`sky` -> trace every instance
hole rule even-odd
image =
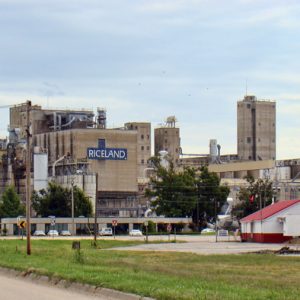
[[[256,95],[258,99],[277,100],[277,159],[300,158],[300,75],[300,2],[289,0],[225,0],[76,0],[69,1],[51,0],[0,0],[0,136],[6,136],[9,119],[9,110],[3,106],[21,103],[29,99],[45,108],[64,108],[85,109],[107,108],[108,127],[119,127],[130,121],[152,122],[152,129],[163,123],[168,116],[176,115],[180,129],[183,153],[209,153],[209,139],[218,139],[222,154],[237,153],[236,138],[236,102],[246,95]]]

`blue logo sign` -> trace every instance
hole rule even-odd
[[[99,139],[98,142],[98,148],[87,148],[87,155],[88,159],[99,160],[127,160],[127,149],[119,148],[106,148],[105,145],[105,140],[103,139]]]

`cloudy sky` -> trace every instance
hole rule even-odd
[[[209,139],[216,138],[222,147],[222,153],[236,153],[236,101],[242,99],[248,88],[248,94],[254,94],[260,99],[277,100],[277,158],[300,158],[300,57],[300,2],[289,0],[217,0],[75,0],[71,1],[51,0],[0,0],[0,106],[16,104],[30,99],[33,103],[52,108],[89,108],[106,107],[109,127],[117,127],[129,121],[150,121],[154,127],[163,122],[167,116],[176,115],[181,132],[181,142],[184,153],[207,153]],[[5,137],[8,121],[8,109],[0,107],[0,134]]]

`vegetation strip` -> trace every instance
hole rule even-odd
[[[186,253],[162,252],[104,251],[100,250],[118,246],[133,245],[137,242],[122,241],[100,240],[97,248],[93,248],[90,241],[81,241],[81,251],[71,249],[72,241],[66,240],[33,240],[32,256],[26,256],[26,242],[19,240],[0,240],[0,266],[11,268],[21,271],[29,271],[43,276],[105,288],[115,289],[121,291],[162,300],[169,299],[175,300],[202,299],[298,299],[300,292],[299,280],[300,274],[300,259],[295,257],[287,257],[283,258],[272,254],[260,255],[253,254],[235,255],[214,255],[204,256]]]

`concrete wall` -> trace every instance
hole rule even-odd
[[[143,122],[131,122],[125,124],[125,128],[128,130],[133,130],[137,132],[137,175],[140,179],[145,177],[145,168],[147,168],[147,162],[151,156],[151,123]]]
[[[275,167],[275,161],[271,160],[266,160],[264,161],[256,161],[236,162],[224,164],[209,164],[208,168],[210,172],[220,173],[225,172],[240,172],[241,176],[243,176],[246,172],[257,171],[259,176],[259,171],[262,169],[271,169]],[[239,173],[235,173],[236,176]],[[244,172],[241,171],[246,171]]]
[[[70,188],[72,187],[72,180],[74,184],[74,186],[78,187],[84,191],[85,193],[90,199],[93,206],[93,211],[95,211],[96,190],[96,175],[94,174],[72,174],[74,175],[58,176],[55,178],[55,182],[56,182],[65,187]]]
[[[123,161],[101,160],[89,160],[89,172],[94,173],[98,173],[98,189],[106,191],[124,191],[137,192],[137,133],[134,131],[114,130],[102,129],[74,129],[72,130],[68,130],[36,135],[36,146],[46,146],[48,149],[49,161],[50,165],[60,157],[67,154],[69,152],[73,160],[87,159],[87,147],[98,147],[98,139],[105,139],[106,143],[106,147],[115,148],[126,148],[128,152],[128,159]]]

